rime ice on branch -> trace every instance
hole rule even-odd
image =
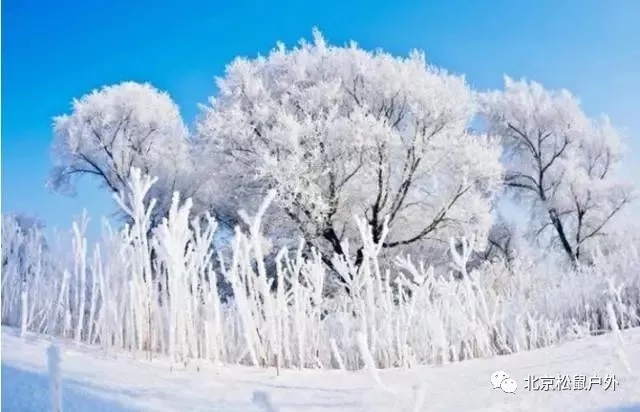
[[[266,56],[253,59],[238,58],[229,65],[223,78],[218,79],[219,94],[203,110],[196,127],[206,160],[225,164],[219,179],[227,184],[220,194],[237,200],[244,205],[253,204],[271,187],[277,191],[276,203],[280,207],[264,217],[266,226],[277,221],[281,232],[288,228],[322,251],[327,264],[332,253],[344,254],[341,243],[345,239],[358,239],[359,235],[352,216],[365,214],[375,242],[380,241],[386,217],[390,232],[382,248],[426,249],[443,247],[450,236],[474,233],[480,241],[484,240],[491,223],[489,209],[492,194],[499,184],[502,170],[499,160],[500,150],[498,144],[485,136],[470,132],[470,124],[475,112],[473,93],[462,76],[455,75],[427,64],[424,54],[416,51],[401,59],[387,53],[365,51],[353,43],[345,47],[331,46],[316,30],[313,43],[302,42],[298,47],[287,50],[281,43]],[[356,251],[358,264],[362,259],[362,248]]]

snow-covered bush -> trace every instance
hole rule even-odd
[[[210,216],[190,218],[191,202],[175,194],[167,217],[147,236],[152,204],[142,202],[155,181],[133,170],[127,192],[130,197],[117,199],[133,223],[118,233],[107,228],[101,242],[90,253],[83,235],[84,222],[74,225],[71,243],[44,258],[36,236],[21,238],[30,266],[39,269],[26,273],[17,269],[17,255],[4,249],[8,241],[3,237],[2,323],[102,346],[106,350],[126,350],[138,354],[167,354],[178,363],[200,358],[218,363],[241,363],[284,367],[357,369],[363,366],[356,337],[363,333],[377,367],[405,367],[426,363],[440,363],[527,350],[611,328],[606,305],[611,306],[620,329],[640,325],[640,262],[636,243],[594,258],[595,265],[561,273],[551,267],[516,260],[508,266],[500,262],[487,263],[467,274],[465,260],[470,258],[474,241],[452,242],[453,264],[462,277],[435,270],[409,256],[397,257],[390,269],[380,269],[381,244],[372,240],[365,220],[354,220],[364,246],[361,269],[355,272],[352,260],[337,255],[333,265],[347,277],[351,293],[338,292],[328,297],[324,263],[319,253],[304,257],[302,241],[298,250],[282,250],[277,256],[275,277],[266,276],[261,220],[274,193],[270,194],[253,218],[248,216],[248,231],[236,230],[230,259],[221,261],[221,275],[213,271],[211,245],[216,225]],[[222,275],[234,290],[234,299],[224,303],[213,280]],[[56,256],[55,263],[41,264]],[[203,218],[210,223],[199,226]],[[65,248],[72,253],[63,256]]]
[[[22,335],[30,325],[28,320],[37,316],[36,310],[44,310],[29,303],[31,299],[35,299],[34,303],[39,301],[39,295],[49,293],[45,288],[38,289],[35,285],[43,286],[39,280],[48,273],[52,273],[51,262],[49,248],[42,230],[42,225],[35,220],[19,215],[2,216],[2,241],[1,245],[2,265],[2,323],[19,325]],[[15,294],[4,293],[8,290],[15,291]]]

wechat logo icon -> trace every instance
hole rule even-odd
[[[509,374],[503,371],[495,371],[491,376],[490,380],[492,385],[494,389],[500,388],[503,392],[515,394],[517,387],[517,382],[509,376]]]

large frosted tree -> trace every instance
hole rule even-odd
[[[505,186],[518,197],[531,216],[531,234],[534,239],[550,239],[574,264],[580,261],[583,252],[594,239],[606,236],[612,219],[633,199],[632,186],[620,178],[619,165],[624,153],[622,137],[606,118],[593,119],[586,115],[575,98],[566,90],[554,91],[546,90],[538,83],[506,78],[504,90],[481,94],[481,112],[490,132],[500,137],[505,148],[504,157],[506,164]]]
[[[490,196],[500,180],[499,146],[485,136],[470,133],[469,126],[476,110],[473,94],[464,78],[426,64],[424,54],[415,51],[403,59],[386,53],[365,51],[354,44],[344,47],[329,46],[316,30],[313,43],[302,42],[298,47],[287,50],[281,43],[265,57],[236,59],[227,68],[225,76],[217,80],[219,92],[202,111],[197,124],[202,162],[208,162],[220,188],[218,203],[248,206],[260,200],[267,190],[275,189],[277,207],[272,209],[266,223],[283,234],[300,235],[323,253],[328,264],[332,254],[345,255],[342,244],[345,239],[356,240],[360,237],[354,223],[354,215],[366,217],[374,241],[381,240],[385,219],[390,229],[383,248],[441,248],[451,235],[473,234],[482,241],[490,227]],[[361,258],[361,250],[356,250],[356,264]]]

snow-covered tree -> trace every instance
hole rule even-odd
[[[138,168],[145,173],[158,177],[159,181],[150,197],[157,198],[158,204],[155,210],[161,216],[168,207],[173,190],[178,190],[189,196],[195,192],[197,182],[187,173],[192,169],[187,127],[183,122],[178,107],[166,93],[159,91],[150,85],[131,82],[125,82],[104,87],[73,101],[71,114],[54,117],[54,152],[57,163],[52,172],[50,184],[59,191],[73,193],[75,180],[84,174],[97,177],[103,185],[116,195],[126,189],[132,166]]]
[[[365,216],[371,228],[373,241],[381,241],[385,218],[391,230],[382,247],[445,247],[452,234],[473,233],[483,240],[490,227],[490,197],[502,174],[499,145],[486,137],[469,132],[469,126],[476,109],[473,94],[464,78],[426,64],[424,54],[416,51],[401,59],[381,51],[365,51],[353,43],[344,48],[328,45],[316,30],[313,43],[302,41],[298,47],[288,50],[280,44],[266,56],[253,59],[237,58],[227,68],[225,76],[217,80],[219,94],[203,107],[197,126],[203,159],[209,162],[218,184],[224,184],[219,203],[231,201],[239,205],[255,205],[269,189],[276,189],[278,207],[267,218],[278,231],[301,235],[325,254],[325,263],[332,253],[345,254],[341,241],[360,238],[353,222],[353,215]]]
[[[505,149],[504,154],[506,165],[505,185],[516,193],[525,207],[532,212],[532,233],[536,239],[549,238],[560,247],[572,263],[578,262],[584,249],[593,238],[606,235],[609,222],[633,197],[632,187],[619,177],[616,170],[624,154],[622,136],[612,126],[607,118],[592,119],[583,112],[577,99],[566,90],[554,91],[545,90],[540,84],[523,80],[515,81],[506,77],[504,91],[491,91],[481,95],[481,112],[491,132],[501,137]]]

